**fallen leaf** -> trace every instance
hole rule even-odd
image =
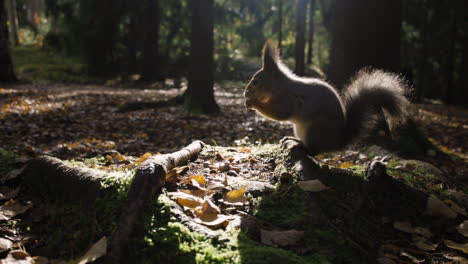
[[[0,252],[3,252],[8,250],[11,249],[11,248],[13,244],[10,240],[4,238],[0,238]]]
[[[94,244],[92,246],[78,261],[78,264],[84,264],[92,262],[101,257],[107,254],[107,238],[104,236],[98,241]]]
[[[430,230],[426,228],[422,227],[414,227],[414,233],[417,234],[418,234],[424,237],[428,238],[432,237],[432,234]]]
[[[299,241],[303,239],[304,235],[304,231],[291,230],[283,231],[269,231],[261,229],[261,242],[266,245],[278,247],[283,247],[296,245]]]
[[[192,175],[194,176],[190,176],[186,181],[188,183],[192,184],[192,185],[197,187],[201,186],[205,186],[207,182],[204,176],[202,175]]]
[[[225,198],[224,200],[229,203],[243,203],[247,202],[247,198],[245,196],[246,187],[244,187],[239,189],[230,191],[227,194],[226,192]]]
[[[206,200],[202,205],[198,207],[194,210],[194,214],[202,221],[211,222],[217,219],[218,214],[222,213],[221,212],[221,211],[218,206],[217,206],[210,200]]]
[[[351,167],[355,165],[355,164],[352,163],[348,161],[346,161],[342,163],[337,167],[339,168],[346,169]]]
[[[393,225],[394,228],[400,231],[408,233],[414,233],[414,228],[413,228],[411,223],[407,222],[394,222]]]
[[[205,201],[199,197],[194,196],[190,194],[188,194],[184,192],[171,192],[167,194],[171,197],[171,198],[176,200],[176,201],[179,205],[191,208],[195,208],[201,205]]]
[[[210,227],[211,229],[215,229],[224,228],[229,224],[229,219],[230,221],[231,217],[226,215],[220,215],[222,214],[218,215],[217,216],[213,221],[209,221],[198,218],[195,218],[195,222]]]
[[[426,209],[425,213],[432,216],[438,216],[442,217],[451,218],[452,219],[457,217],[457,213],[454,211],[439,199],[435,196],[432,193],[428,198],[427,200]]]
[[[0,182],[3,183],[9,180],[17,178],[18,176],[22,174],[26,166],[24,166],[21,168],[12,170],[2,177],[1,176]]]
[[[17,189],[12,189],[6,186],[0,186],[0,200],[8,200],[16,197],[19,192],[20,188],[21,187],[15,188]]]
[[[468,237],[468,220],[466,220],[463,222],[459,225],[458,225],[457,229],[459,233],[466,237]]]
[[[318,192],[330,189],[331,188],[327,186],[322,183],[321,181],[317,180],[309,180],[305,181],[299,181],[297,184],[302,190],[310,192]]]
[[[215,193],[215,192],[211,190],[198,189],[196,190],[182,190],[180,191],[197,197],[203,198],[212,194]]]
[[[459,250],[465,253],[468,253],[468,244],[461,244],[454,242],[450,240],[444,240],[445,243],[447,247],[454,249]]]
[[[426,251],[433,251],[437,249],[438,244],[436,244],[432,243],[425,238],[423,237],[418,236],[414,236],[413,239],[414,243],[413,244],[420,249]]]
[[[8,220],[12,218],[17,215],[21,214],[27,211],[32,205],[33,204],[23,205],[20,203],[13,200],[11,200],[4,204],[5,205],[0,206],[0,220]]]
[[[174,168],[168,173],[167,173],[166,177],[166,181],[169,182],[174,182],[176,181],[178,176],[188,170],[188,167],[186,166],[182,166],[184,167],[178,167]]]
[[[14,251],[10,251],[8,255],[5,259],[0,260],[0,264],[35,264],[34,260],[33,259],[27,252],[20,250],[12,250]]]

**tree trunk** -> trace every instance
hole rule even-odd
[[[15,76],[13,68],[13,64],[10,52],[9,42],[9,38],[7,20],[6,7],[4,2],[0,0],[0,82],[12,82],[17,80],[16,76]]]
[[[309,25],[308,40],[307,59],[307,63],[308,65],[312,64],[313,54],[313,50],[314,30],[314,15],[316,7],[316,1],[314,0],[310,0],[309,13]]]
[[[362,68],[368,66],[385,70],[390,71],[398,72],[400,68],[400,48],[401,26],[401,13],[402,3],[398,0],[384,0],[380,1],[368,0],[357,0],[353,1],[343,0],[337,0],[334,5],[331,34],[332,36],[332,41],[330,53],[330,65],[328,71],[328,78],[338,87],[342,87],[350,78],[356,72]]]
[[[306,16],[307,0],[297,0],[296,7],[296,28],[295,51],[295,73],[299,75],[304,75],[305,71],[305,64],[304,66],[305,56],[304,52],[305,48],[305,32]]]
[[[277,24],[278,32],[278,49],[281,54],[282,44],[282,32],[283,8],[283,0],[278,0],[278,26]]]
[[[187,111],[194,113],[210,114],[219,112],[219,108],[214,99],[213,78],[214,43],[213,32],[213,10],[214,0],[193,0],[191,3],[192,7],[191,32],[190,41],[191,39],[190,56],[190,68],[188,76],[188,88],[184,96],[184,104]]]
[[[145,1],[147,4],[144,13],[146,28],[145,38],[143,46],[143,60],[142,79],[148,81],[152,81],[160,79],[160,71],[158,63],[158,55],[159,47],[158,43],[159,39],[159,13],[158,0],[147,0]]]
[[[15,47],[19,44],[18,33],[18,21],[16,7],[16,0],[5,0],[6,5],[7,9],[7,13],[9,24],[9,34],[10,42],[13,47]]]
[[[449,38],[450,43],[448,49],[449,47],[448,53],[446,58],[445,77],[446,83],[445,92],[445,102],[448,104],[454,104],[456,100],[456,95],[454,83],[455,63],[455,56],[457,39],[457,24],[455,18],[452,18],[453,20],[451,24],[451,30]]]
[[[461,59],[459,72],[458,76],[459,76],[457,91],[458,96],[457,97],[456,104],[467,104],[468,92],[468,32],[465,32],[462,44]],[[468,29],[468,12],[465,12],[465,16],[464,20],[461,25],[461,28]]]
[[[421,101],[424,94],[426,74],[426,65],[428,45],[428,39],[429,41],[428,35],[429,13],[428,15],[429,9],[427,4],[421,8],[424,12],[423,19],[423,23],[421,33],[421,51],[419,59],[417,82],[416,91],[416,101]]]

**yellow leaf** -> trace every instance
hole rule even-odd
[[[179,205],[191,208],[195,208],[199,206],[203,203],[203,199],[183,192],[171,192],[167,194],[171,197],[171,198],[176,200]]]
[[[206,184],[206,180],[204,176],[202,175],[193,175],[188,178],[186,182],[191,184],[195,186],[197,185],[197,184],[201,186],[205,186]]]
[[[243,203],[247,201],[246,197],[245,196],[246,187],[243,187],[243,188],[235,190],[229,191],[225,196],[225,201],[231,203],[236,203],[241,202]]]
[[[220,214],[221,212],[219,208],[219,207],[214,204],[211,200],[206,200],[202,205],[202,206],[197,207],[194,211],[195,215],[201,220],[205,222],[211,222],[216,220],[219,213]]]
[[[137,162],[141,163],[145,161],[147,159],[152,156],[152,154],[148,152],[138,158]]]
[[[349,168],[353,166],[354,166],[354,164],[350,162],[346,161],[342,163],[337,167],[344,169]]]

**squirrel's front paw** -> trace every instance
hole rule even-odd
[[[296,148],[303,147],[304,147],[303,142],[299,139],[295,137],[287,136],[280,140],[280,145],[281,143],[282,148],[292,150]]]

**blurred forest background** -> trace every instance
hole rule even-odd
[[[185,98],[186,107],[204,112],[216,112],[218,108],[213,98],[213,80],[235,80],[246,81],[260,63],[259,55],[264,41],[271,38],[277,42],[285,62],[293,68],[297,74],[326,78],[339,88],[360,68],[369,66],[402,73],[415,89],[412,98],[415,102],[429,99],[451,104],[466,104],[468,96],[468,14],[466,1],[418,0],[409,1],[381,0],[299,0],[295,1],[275,0],[252,1],[248,0],[147,0],[135,1],[113,0],[2,0],[0,37],[1,45],[0,81],[13,81],[19,76],[63,82],[82,83],[95,81],[104,76],[120,76],[121,80],[159,81],[168,78],[179,80],[187,78],[189,83]]]

